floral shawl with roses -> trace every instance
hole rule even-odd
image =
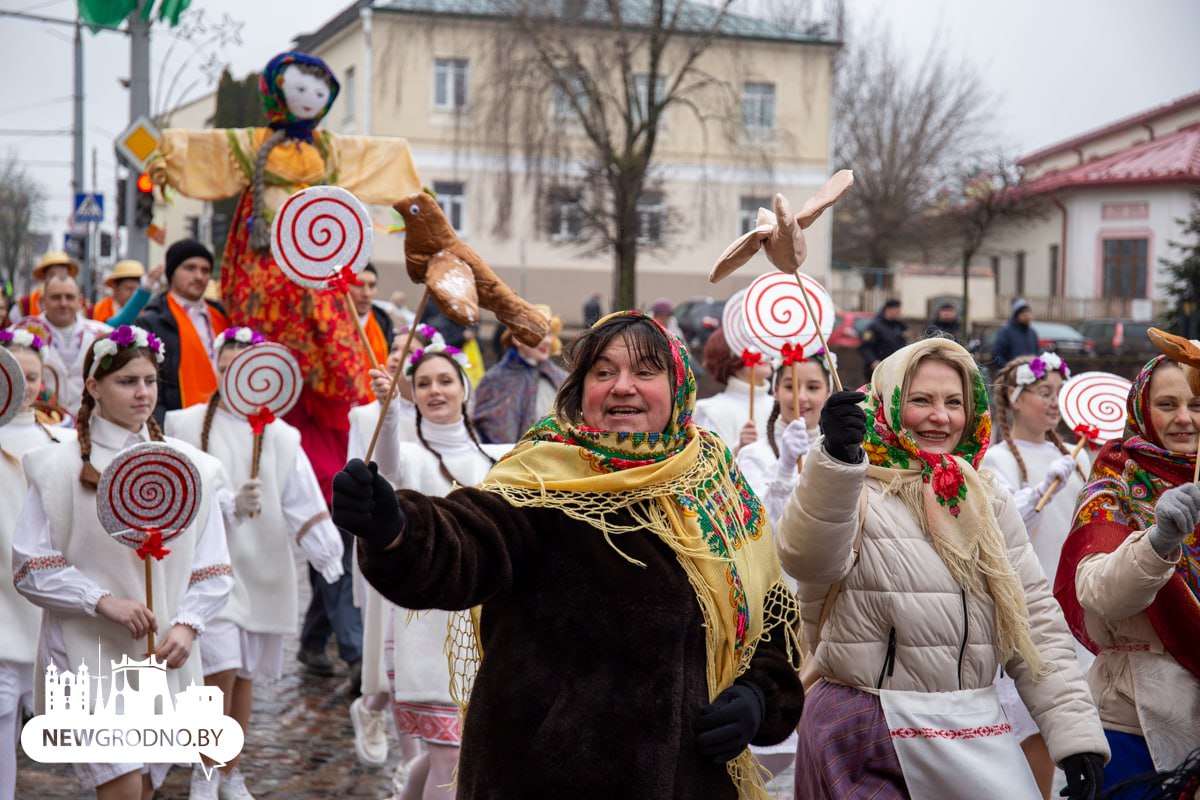
[[[937,553],[961,587],[978,596],[990,596],[995,605],[996,643],[1003,663],[1017,653],[1040,672],[1043,663],[1030,637],[1024,591],[1007,556],[1007,548],[993,508],[993,486],[976,472],[992,436],[987,390],[969,352],[949,339],[926,339],[900,349],[879,364],[864,391],[867,395],[864,405],[868,423],[863,445],[869,459],[868,476],[882,482],[885,494],[897,494],[931,540]],[[902,409],[907,385],[921,360],[930,358],[970,364],[971,387],[963,386],[968,426],[950,454],[935,454],[921,450],[902,422]]]

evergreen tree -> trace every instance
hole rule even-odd
[[[1169,245],[1182,253],[1180,259],[1174,262],[1163,257],[1160,261],[1165,268],[1167,279],[1165,290],[1173,304],[1167,313],[1167,321],[1172,331],[1190,339],[1200,338],[1200,191],[1196,191],[1190,215],[1186,218],[1177,218],[1177,222],[1183,227],[1184,241],[1168,241]]]

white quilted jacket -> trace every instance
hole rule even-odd
[[[882,688],[936,692],[981,688],[992,683],[1000,665],[994,641],[993,605],[990,598],[964,594],[898,496],[884,496],[881,482],[866,477],[867,463],[852,465],[833,459],[819,443],[805,460],[799,485],[785,508],[775,539],[784,569],[801,583],[799,591],[807,636],[815,649],[816,667],[823,677],[870,692],[882,683]],[[1110,754],[1095,705],[1076,661],[1072,637],[1007,492],[996,486],[994,507],[1012,562],[1027,594],[1033,640],[1051,671],[1036,682],[1027,664],[1017,656],[1004,665],[1043,733],[1055,762],[1075,753]],[[844,578],[844,583],[819,638],[817,625],[830,585]],[[852,549],[859,522],[859,494],[866,487],[865,521],[858,560]],[[894,667],[885,675],[889,637],[895,631]]]

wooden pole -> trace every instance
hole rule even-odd
[[[799,405],[798,365],[793,361],[790,366],[791,367],[792,387],[792,398],[793,420],[800,420]],[[797,461],[797,472],[802,471],[803,459],[801,456]]]
[[[834,386],[834,390],[839,392],[843,390],[841,381],[833,360],[832,354],[824,334],[812,308],[811,302],[804,285],[800,273],[796,271],[793,275],[799,285],[801,296],[805,304],[809,317],[813,322],[826,355],[830,369],[830,373]]]
[[[1060,479],[1056,478],[1050,485],[1047,491],[1039,501],[1035,507],[1035,512],[1041,512],[1060,484]],[[1071,453],[1071,457],[1075,460],[1088,440],[1086,435],[1082,435]]]
[[[146,604],[148,609],[153,612],[152,568],[152,556],[148,554],[144,557],[144,563],[146,587]],[[148,650],[151,655],[155,652],[154,632],[152,628],[147,631],[148,645]]]
[[[428,289],[426,288],[420,301],[406,339],[400,362],[397,366],[395,373],[391,375],[391,383],[388,394],[382,402],[380,412],[365,458],[366,463],[371,463],[387,410],[397,391],[400,379],[402,375],[404,362],[407,357],[413,341],[416,331],[428,302],[430,294]]]
[[[368,356],[372,369],[379,369],[380,365],[371,347],[365,331],[352,299],[348,290],[343,295],[344,302],[358,332],[360,340],[364,347]]]
[[[749,422],[755,422],[754,410],[755,406],[754,401],[754,392],[756,380],[756,370],[752,364],[749,379],[750,390],[749,399]]]

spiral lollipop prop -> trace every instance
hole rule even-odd
[[[22,406],[25,395],[25,380],[23,371],[15,356],[5,348],[0,348],[0,426],[7,424],[18,414]]]
[[[1076,375],[1063,386],[1059,394],[1059,407],[1064,420],[1076,433],[1078,440],[1071,454],[1074,459],[1086,444],[1099,445],[1120,437],[1125,429],[1127,398],[1132,385],[1130,381],[1111,373],[1092,371]],[[1035,507],[1035,511],[1041,511],[1057,489],[1060,482],[1056,478]]]
[[[806,274],[798,272],[791,276],[776,271],[759,276],[747,289],[743,302],[743,316],[750,334],[775,356],[782,356],[784,347],[800,348],[806,357],[828,350],[827,337],[832,333],[836,311],[831,297],[821,284]],[[842,389],[835,369],[832,373],[836,390]]]
[[[221,394],[230,410],[250,423],[255,437],[250,478],[257,478],[262,436],[266,426],[292,409],[299,398],[303,384],[300,367],[288,348],[276,343],[261,343],[242,350],[232,360],[222,377]]]
[[[97,490],[97,512],[102,525],[113,538],[134,550],[145,565],[147,607],[153,612],[152,559],[161,560],[171,551],[162,546],[183,533],[197,516],[201,489],[198,469],[185,454],[162,443],[150,442],[137,445],[119,454],[102,473]],[[155,651],[152,631],[148,636],[149,651]]]
[[[277,213],[272,231],[271,250],[275,262],[289,279],[304,287],[317,290],[332,290],[342,294],[348,312],[355,323],[362,343],[373,368],[379,367],[348,291],[349,285],[359,285],[357,276],[369,261],[374,241],[374,227],[366,207],[350,192],[338,186],[314,186],[297,191],[286,200]]]

